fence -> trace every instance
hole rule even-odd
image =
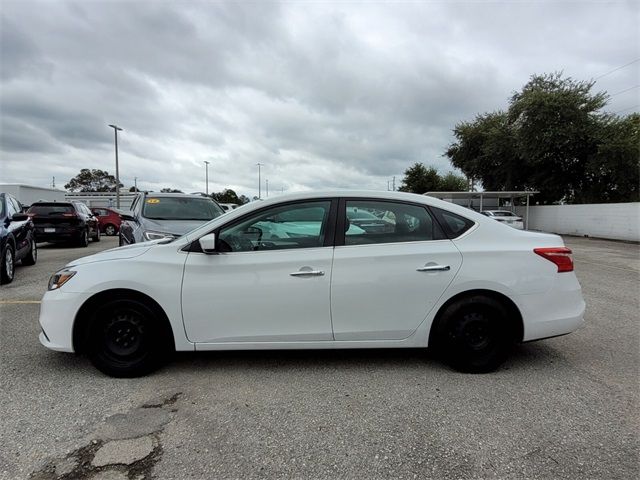
[[[529,206],[529,229],[554,233],[640,242],[640,202],[630,203],[536,206]],[[518,207],[517,211],[519,215],[525,215],[525,207]]]

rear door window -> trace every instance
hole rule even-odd
[[[457,238],[470,229],[475,223],[475,222],[464,217],[446,210],[434,207],[430,207],[431,211],[433,212],[449,238]]]

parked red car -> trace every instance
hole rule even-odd
[[[101,232],[105,233],[106,235],[111,236],[116,235],[120,229],[121,219],[119,215],[115,210],[109,208],[105,208],[99,207],[101,208],[90,208],[94,214],[98,219]]]

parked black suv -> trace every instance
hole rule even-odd
[[[27,212],[32,219],[36,229],[36,234],[39,242],[45,242],[58,243],[69,242],[81,247],[86,247],[90,237],[95,241],[100,241],[100,232],[98,220],[84,203],[73,201],[71,202],[38,202],[31,205]]]
[[[19,201],[9,194],[0,193],[0,250],[1,254],[0,275],[0,283],[5,284],[13,281],[16,262],[21,260],[23,265],[34,265],[37,260],[37,250],[34,225],[28,215],[22,212],[23,208]]]
[[[130,212],[121,213],[122,222],[120,228],[120,246],[153,240],[176,238],[225,213],[219,205],[209,197],[195,195],[172,193],[149,193],[145,192],[138,195],[132,204]]]

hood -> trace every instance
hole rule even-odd
[[[176,236],[181,236],[190,231],[208,222],[208,220],[156,220],[145,218],[142,221],[142,227],[144,230],[148,230],[172,234]]]
[[[73,261],[66,265],[66,267],[70,267],[104,261],[127,259],[136,257],[143,254],[155,245],[163,241],[164,240],[156,240],[115,248],[103,251],[96,254],[80,258]]]

